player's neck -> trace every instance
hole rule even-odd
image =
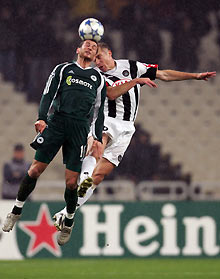
[[[77,63],[83,68],[91,67],[91,60],[86,59],[84,58],[78,57],[77,59]]]
[[[112,61],[111,59],[108,65],[108,70],[111,70],[115,68],[116,67],[116,63],[115,60],[112,59]]]

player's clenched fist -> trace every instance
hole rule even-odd
[[[39,120],[35,122],[35,129],[38,134],[38,132],[42,133],[44,129],[45,129],[47,125],[44,120]]]
[[[100,159],[101,158],[104,151],[104,147],[102,143],[96,140],[94,140],[92,147],[93,152],[93,156],[97,159]]]

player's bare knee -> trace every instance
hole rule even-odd
[[[73,190],[77,188],[77,182],[75,178],[76,177],[72,178],[66,178],[66,187],[69,189]]]
[[[36,165],[32,165],[29,170],[28,172],[29,176],[33,178],[37,178],[41,175],[43,171],[40,167]]]

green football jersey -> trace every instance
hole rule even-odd
[[[73,118],[78,120],[85,121],[92,124],[95,127],[92,127],[93,135],[95,138],[101,141],[104,116],[103,110],[104,108],[104,103],[106,95],[106,87],[104,77],[97,71],[90,67],[84,69],[76,62],[72,62],[70,63],[64,63],[56,66],[50,75],[46,84],[41,100],[39,110],[39,119],[47,121],[48,113],[52,107],[56,114],[56,112]]]

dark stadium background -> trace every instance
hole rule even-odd
[[[102,22],[105,28],[104,40],[112,47],[115,58],[124,58],[135,59],[142,62],[158,64],[160,69],[174,69],[182,71],[218,71],[220,67],[220,5],[218,0],[201,1],[171,0],[142,0],[138,1],[126,0],[70,0],[60,1],[56,0],[46,1],[41,0],[31,1],[7,1],[1,0],[0,11],[0,62],[1,84],[0,114],[1,122],[0,168],[10,158],[13,146],[17,141],[23,143],[26,147],[26,155],[28,160],[32,160],[33,152],[28,146],[35,134],[33,124],[37,117],[37,109],[46,80],[51,70],[56,64],[73,59],[76,48],[79,42],[78,27],[82,20],[89,17],[97,18]],[[158,82],[159,86],[157,91],[144,87],[137,122],[137,131],[120,167],[109,176],[107,180],[130,180],[135,187],[144,181],[162,181],[162,185],[154,189],[151,194],[156,197],[164,196],[185,199],[192,199],[196,194],[201,195],[203,184],[215,191],[220,178],[218,148],[218,142],[220,137],[219,82],[218,74],[216,79],[208,82],[192,81],[168,84]],[[63,167],[60,155],[42,177],[42,181],[63,181]],[[170,184],[163,181],[183,181],[179,186],[174,184],[174,196],[170,195],[171,190]],[[140,199],[140,195],[136,193],[131,199]],[[111,196],[113,190],[108,186],[107,193]]]

